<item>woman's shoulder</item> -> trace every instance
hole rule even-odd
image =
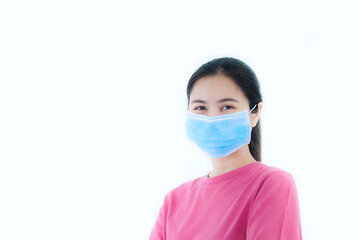
[[[260,165],[260,171],[257,176],[261,184],[261,185],[273,187],[277,186],[281,187],[282,186],[286,187],[295,186],[295,182],[292,174],[288,171],[280,167],[272,166],[263,163],[261,164]]]
[[[181,196],[196,190],[198,187],[203,177],[198,177],[193,179],[184,181],[176,186],[170,189],[166,195],[168,196],[166,197],[175,196]]]
[[[273,166],[260,162],[258,164],[254,164],[250,169],[248,181],[253,182],[255,187],[258,186],[258,188],[262,187],[281,185],[285,186],[295,185],[293,177],[291,173],[279,167]],[[206,175],[199,177],[189,180],[183,182],[175,187],[171,188],[171,190],[167,192],[167,197],[181,197],[185,195],[190,194],[195,191],[202,187],[202,182],[206,181]]]
[[[260,161],[259,168],[265,178],[266,177],[275,174],[280,174],[291,175],[292,177],[292,174],[286,170],[280,167],[274,166],[272,166],[268,164],[262,162],[262,164]]]

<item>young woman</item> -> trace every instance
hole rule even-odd
[[[279,168],[269,166],[261,162],[261,140],[260,115],[262,108],[262,99],[259,83],[255,74],[244,62],[233,58],[218,58],[204,64],[191,76],[187,87],[188,107],[186,123],[186,131],[189,137],[193,141],[210,157],[214,169],[206,175],[184,183],[167,193],[149,238],[151,240],[298,240],[302,240],[298,199],[296,185],[291,174]]]

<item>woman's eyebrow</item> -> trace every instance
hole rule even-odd
[[[217,101],[219,102],[217,103],[220,103],[230,101],[239,102],[238,100],[231,98],[225,98]],[[194,100],[190,103],[207,103],[206,101],[199,99],[195,99],[197,100]]]

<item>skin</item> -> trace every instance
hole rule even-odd
[[[194,85],[190,95],[189,107],[189,111],[198,114],[206,115],[211,117],[221,115],[229,114],[246,110],[250,111],[248,98],[243,93],[239,86],[228,77],[221,74],[203,77],[197,81]],[[246,144],[235,152],[223,158],[211,158],[213,169],[208,175],[208,177],[214,177],[236,169],[256,161],[251,154],[248,145]],[[257,125],[262,108],[262,102],[258,102],[258,113],[248,113],[252,129]],[[218,102],[220,99],[232,98],[237,101],[232,101],[228,100],[223,102]],[[206,101],[204,102],[197,102],[197,100]]]

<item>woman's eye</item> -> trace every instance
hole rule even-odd
[[[225,110],[232,109],[233,108],[234,110],[234,107],[230,105],[226,105],[222,107],[222,111],[224,108]],[[199,107],[195,107],[194,110],[206,110],[206,107],[204,106],[197,106]]]
[[[195,110],[204,110],[205,107],[203,106],[199,106],[194,109]]]
[[[226,108],[227,109],[235,108],[234,107],[230,105],[227,105],[223,106],[222,110],[225,106]]]

